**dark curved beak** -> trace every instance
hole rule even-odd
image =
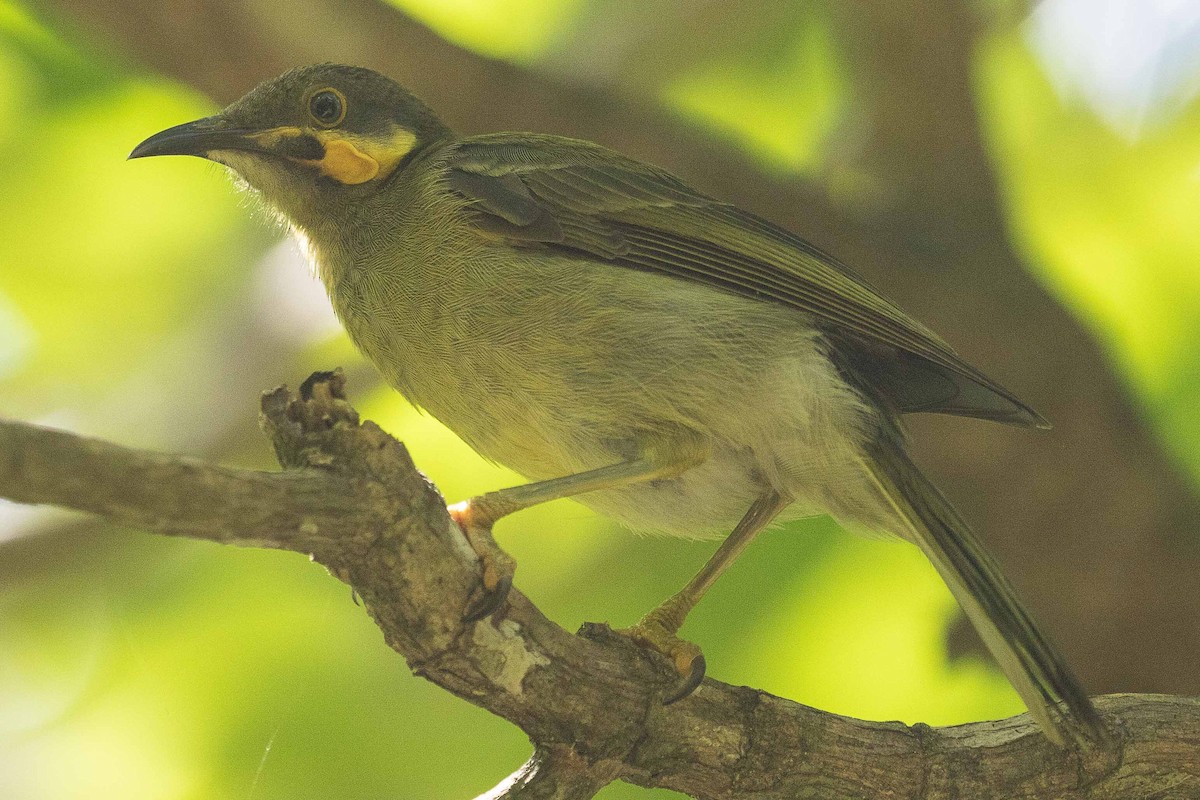
[[[228,128],[226,122],[221,116],[212,116],[169,128],[154,135],[137,145],[129,155],[129,159],[167,155],[189,155],[206,157],[209,152],[219,150],[238,150],[264,152],[265,148],[253,137],[256,131],[240,130]]]

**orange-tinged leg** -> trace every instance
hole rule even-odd
[[[705,674],[706,662],[702,653],[696,645],[678,638],[677,634],[687,616],[717,579],[763,529],[790,503],[791,499],[772,490],[759,497],[710,559],[685,587],[650,612],[636,625],[618,632],[664,655],[674,666],[681,679],[664,698],[665,705],[689,696],[699,685]]]
[[[465,621],[476,621],[492,614],[502,605],[511,586],[516,561],[498,547],[491,533],[494,523],[502,517],[539,504],[592,491],[617,488],[635,483],[674,477],[703,461],[709,452],[702,442],[687,436],[674,440],[670,445],[648,449],[645,456],[576,474],[518,486],[491,492],[451,506],[448,510],[463,532],[482,564],[481,591],[470,600],[464,614]]]

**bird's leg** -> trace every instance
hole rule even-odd
[[[488,616],[501,606],[511,586],[515,561],[498,547],[491,533],[492,525],[502,517],[539,504],[598,490],[612,489],[640,482],[674,477],[705,460],[708,454],[707,446],[694,437],[678,437],[668,445],[646,448],[641,457],[584,472],[490,492],[451,506],[449,510],[480,560],[482,568],[482,592],[470,601],[464,615],[465,621],[475,621]]]
[[[664,704],[669,704],[690,695],[703,680],[706,664],[703,654],[695,644],[679,639],[677,634],[688,614],[722,573],[744,550],[754,538],[792,500],[773,490],[759,497],[714,554],[684,588],[650,612],[632,627],[618,632],[662,654],[670,660],[682,679],[664,699]]]

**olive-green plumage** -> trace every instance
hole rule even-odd
[[[336,64],[300,68],[263,84],[216,116],[165,131],[140,145],[133,156],[179,153],[204,156],[232,167],[289,224],[306,246],[346,330],[392,385],[486,456],[539,482],[642,461],[651,466],[579,496],[579,501],[636,528],[689,536],[721,535],[743,522],[747,539],[776,513],[781,520],[827,512],[845,523],[904,536],[927,553],[1036,717],[1053,740],[1100,735],[1097,714],[1065,664],[1034,627],[1004,578],[952,507],[907,459],[900,414],[928,410],[1041,428],[1045,422],[1019,399],[963,361],[947,344],[834,259],[788,231],[692,189],[671,174],[587,142],[526,132],[458,137],[415,97],[378,73]]]

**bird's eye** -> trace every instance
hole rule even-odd
[[[336,90],[330,88],[317,91],[309,98],[309,114],[320,124],[327,127],[332,127],[338,124],[344,119],[346,112],[346,104],[344,96]]]

